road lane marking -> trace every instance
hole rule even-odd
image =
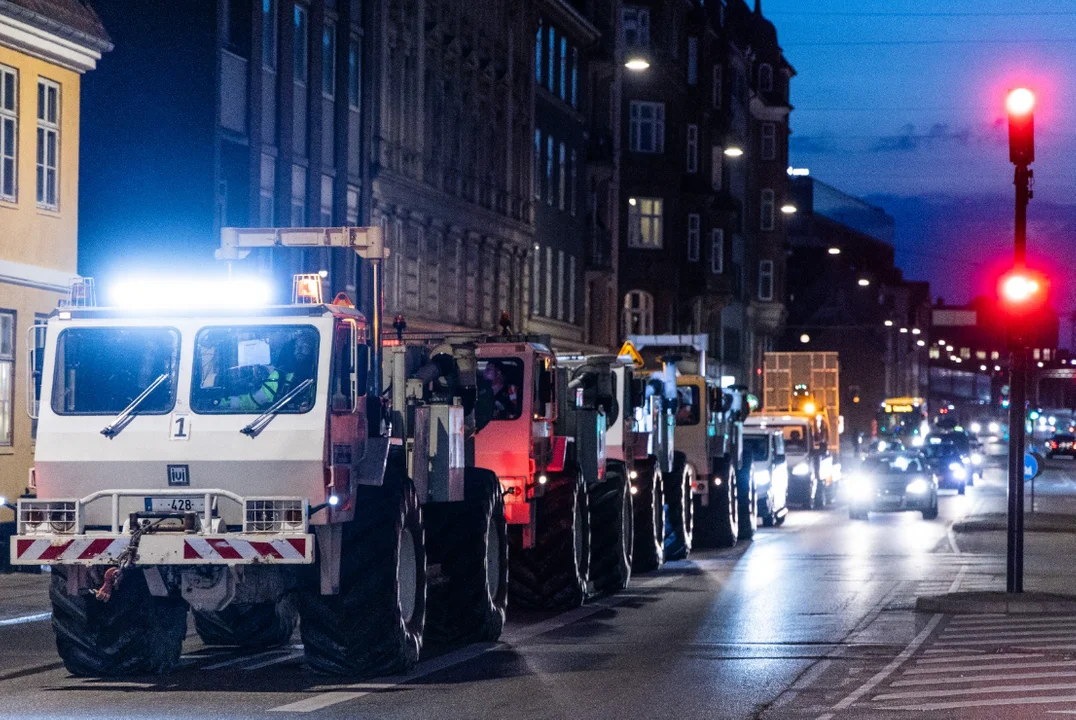
[[[954,554],[960,555],[961,551],[956,541],[956,537],[954,532],[952,528],[952,524],[951,522],[947,529],[947,538],[950,546]]]
[[[948,593],[956,593],[963,579],[967,571],[967,566],[963,565],[959,570],[957,574],[949,588]]]
[[[1076,695],[1068,695],[1066,696],[1048,697],[1036,696],[1030,697],[1004,698],[981,700],[970,700],[942,703],[926,703],[917,705],[899,706],[889,706],[886,710],[922,712],[980,707],[994,707],[1024,705],[1036,705],[1076,701]]]
[[[963,618],[954,618],[948,623],[947,628],[957,628],[999,625],[1006,625],[1010,623],[1033,624],[1046,624],[1073,619],[1073,615],[1058,615],[1042,617],[1026,617],[999,615],[988,616],[979,616]]]
[[[303,653],[301,652],[293,652],[278,658],[274,658],[243,667],[242,670],[247,671],[251,671],[294,660],[303,658]]]
[[[919,689],[912,691],[905,691],[874,696],[873,701],[896,700],[903,700],[916,698],[951,697],[1018,692],[1033,692],[1057,690],[1076,690],[1076,683],[1061,683],[1057,684],[1016,685],[970,688],[948,688],[932,690]]]
[[[1076,677],[1076,670],[1067,672],[1048,672],[991,674],[975,677],[929,678],[923,678],[911,680],[901,680],[890,683],[890,687],[897,687],[924,686],[946,684],[963,684],[979,682],[994,682],[1000,680],[1009,680],[1042,679]]]
[[[951,655],[944,657],[933,657],[917,660],[916,665],[934,664],[947,663],[951,664],[955,661],[964,661],[973,660],[978,661],[995,660],[1014,659],[1023,658],[1027,659],[1044,657],[1045,655],[1041,653],[1006,653],[986,655],[984,650],[976,650],[972,653],[983,653],[982,655],[968,654],[956,656]]]
[[[934,614],[926,625],[901,652],[880,671],[833,706],[832,711],[843,711],[855,703],[880,683],[885,680],[911,657],[933,632],[943,617],[941,614]],[[830,714],[819,717],[819,720],[830,718],[834,715]]]
[[[1076,635],[1046,635],[1035,637],[1000,637],[981,639],[950,641],[940,641],[936,643],[939,647],[957,648],[971,646],[1002,645],[1016,647],[1036,647],[1046,643],[1071,642],[1076,640]]]
[[[904,675],[920,675],[951,672],[969,672],[981,670],[1034,668],[1076,667],[1076,661],[1045,661],[1026,663],[1003,663],[983,665],[954,665],[943,667],[922,668],[918,667],[905,671]],[[981,662],[981,658],[974,658],[974,660]]]
[[[427,661],[421,662],[410,673],[384,678],[385,682],[374,689],[368,689],[346,692],[338,690],[327,692],[288,704],[270,708],[267,712],[311,712],[360,698],[375,692],[392,688],[472,660],[492,650],[521,643],[545,633],[560,629],[630,599],[626,593],[605,598],[538,623],[504,634],[499,642],[475,644]],[[636,584],[634,589],[654,589],[666,586],[684,577],[683,573],[647,579]]]
[[[51,612],[48,612],[0,620],[0,626],[10,626],[49,620],[52,616]]]
[[[951,630],[947,629],[940,636],[944,638],[959,637],[968,637],[985,636],[995,634],[1010,634],[1016,632],[1044,632],[1071,631],[1076,632],[1076,621],[1068,621],[1054,625],[1025,625],[983,628],[975,628]]]
[[[284,652],[289,652],[284,648],[278,648],[251,655],[245,655],[200,668],[204,671],[214,670],[241,664],[252,661],[256,661],[265,658],[278,655]]]

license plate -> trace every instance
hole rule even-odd
[[[189,512],[204,513],[205,509],[205,502],[204,497],[159,497],[157,498],[145,498],[145,510],[152,512]]]

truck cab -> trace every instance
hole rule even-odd
[[[782,431],[789,476],[788,501],[799,503],[808,508],[822,508],[834,498],[836,477],[833,456],[828,445],[828,423],[822,415],[815,413],[810,414],[792,413],[771,414],[763,412],[752,416],[745,423],[746,428],[773,429]]]

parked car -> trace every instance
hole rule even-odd
[[[964,495],[970,474],[967,462],[952,442],[945,442],[935,437],[939,442],[928,442],[923,449],[923,454],[926,464],[926,469],[931,472],[939,488],[948,489],[956,489],[959,495]]]
[[[882,454],[865,462],[858,472],[849,475],[849,515],[851,519],[869,519],[869,512],[886,512],[919,511],[924,519],[931,520],[938,516],[938,486],[936,480],[921,458],[907,453]]]
[[[1063,457],[1071,457],[1076,458],[1076,435],[1065,433],[1059,433],[1054,435],[1046,444],[1046,458]]]
[[[744,428],[743,441],[744,456],[750,463],[750,471],[754,480],[758,501],[757,513],[765,527],[783,524],[788,512],[787,502],[788,492],[788,471],[784,445],[784,435],[782,431],[749,426]]]

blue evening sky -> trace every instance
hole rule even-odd
[[[1068,159],[1076,155],[1076,0],[947,0],[763,0],[763,13],[777,25],[781,46],[799,75],[793,80],[791,162],[823,181],[882,206],[897,218],[898,261],[909,278],[931,280],[933,294],[958,303],[990,288],[989,274],[1011,257],[1012,167],[1008,162],[1004,97],[1007,89],[1024,83],[1037,91],[1035,197],[1030,206],[1029,257],[1061,274],[1072,275],[1076,218],[1076,169]],[[1066,278],[1057,278],[1056,305],[1065,314],[1073,309],[1076,289]]]

